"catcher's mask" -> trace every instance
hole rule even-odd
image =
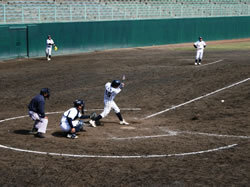
[[[82,106],[81,111],[83,115],[84,113],[85,102],[84,101],[79,99],[80,100],[76,100],[73,102],[74,106],[74,107],[79,108],[77,107]]]
[[[111,87],[116,88],[120,86],[121,82],[118,80],[113,80],[111,84]]]
[[[40,95],[43,95],[44,97],[49,99],[50,96],[50,92],[49,88],[42,88],[40,92]]]
[[[75,107],[79,107],[80,106],[84,107],[85,105],[84,101],[82,100],[76,100],[73,102],[74,106]]]

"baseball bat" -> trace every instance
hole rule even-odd
[[[124,74],[122,77],[122,82],[124,82],[126,78]]]

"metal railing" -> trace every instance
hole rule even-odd
[[[164,4],[160,5],[148,4],[150,5],[142,4],[107,4],[97,3],[95,4],[81,4],[75,5],[44,4],[36,5],[38,4],[22,4],[10,5],[4,4],[0,5],[0,24],[27,23],[63,22],[92,21],[120,20],[143,19],[156,19],[179,18],[207,17],[236,16],[250,16],[250,4],[179,4]]]

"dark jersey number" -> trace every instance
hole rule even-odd
[[[106,95],[109,97],[111,97],[112,93],[107,91],[106,89]]]

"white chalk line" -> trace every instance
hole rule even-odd
[[[237,138],[246,139],[250,139],[250,136],[244,136],[230,135],[225,135],[213,134],[209,133],[197,132],[184,131],[180,131],[179,133],[183,133],[195,135],[199,135],[210,136],[218,137],[233,138]]]
[[[115,137],[110,138],[108,139],[119,140],[125,140],[140,139],[149,139],[153,138],[166,137],[171,136],[175,136],[179,133],[176,131],[168,131],[169,134],[156,135],[146,136],[142,136],[126,137],[121,137],[123,138]]]
[[[188,101],[184,103],[174,106],[172,106],[172,107],[156,113],[145,117],[140,120],[143,120],[148,119],[156,116],[169,111],[172,110],[173,110],[180,107],[188,104],[193,102],[204,98],[215,94],[224,90],[228,89],[237,85],[241,84],[250,80],[250,78],[246,78],[248,79],[245,79],[241,81],[230,85],[225,87],[209,93],[196,98]]]
[[[203,151],[192,152],[182,153],[172,154],[154,155],[123,155],[119,156],[115,155],[84,155],[57,153],[45,152],[28,150],[11,147],[0,145],[1,148],[8,149],[16,151],[30,153],[46,155],[59,156],[67,157],[90,158],[111,158],[122,159],[141,158],[153,158],[168,157],[181,156],[185,156],[201,154],[213,152],[221,150],[224,150],[232,148],[238,145],[236,144],[232,144],[230,145],[229,145],[212,149],[205,150]]]
[[[127,140],[142,139],[146,139],[157,138],[164,137],[175,136],[179,134],[187,134],[198,135],[209,136],[225,138],[233,138],[246,139],[250,139],[250,136],[245,136],[229,135],[225,135],[215,134],[199,132],[183,131],[175,131],[165,130],[163,131],[169,133],[167,134],[156,135],[146,136],[140,136],[128,137],[124,137],[118,138],[120,137],[113,137],[108,139],[117,140]]]
[[[221,59],[210,63],[204,64],[200,65],[202,66],[205,66],[210,65],[223,61],[223,59]]]
[[[23,116],[19,116],[5,119],[1,120],[0,119],[0,123],[3,122],[11,120],[24,118],[29,117],[29,115],[25,115]],[[122,108],[119,110],[128,111],[139,111],[142,109],[140,108]],[[57,114],[65,112],[63,111],[60,111],[56,112],[47,112],[46,115]],[[101,111],[104,109],[86,109],[88,110],[83,110],[86,111]]]

